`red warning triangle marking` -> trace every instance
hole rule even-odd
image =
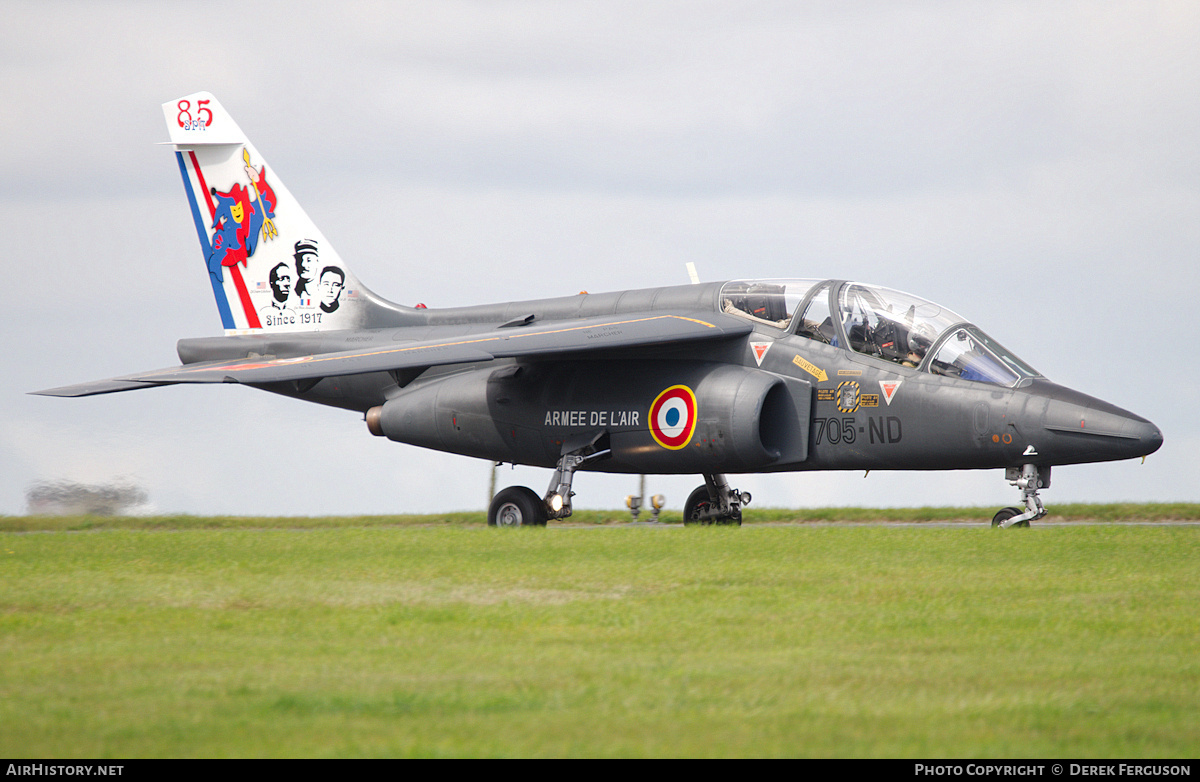
[[[889,406],[899,387],[903,381],[897,380],[890,381],[878,381],[885,400]]]
[[[762,366],[761,365],[767,352],[773,343],[767,342],[751,342],[750,344],[758,366]]]

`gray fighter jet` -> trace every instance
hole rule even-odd
[[[726,474],[824,470],[920,470],[999,469],[1021,493],[1022,505],[999,510],[992,526],[1024,526],[1046,514],[1037,492],[1049,486],[1052,466],[1143,457],[1162,446],[1159,428],[1131,412],[1051,382],[970,322],[944,307],[906,293],[856,281],[803,279],[740,280],[445,309],[412,308],[385,301],[362,286],[214,98],[201,92],[162,106],[226,336],[184,339],[177,344],[182,366],[38,392],[50,396],[85,396],[181,383],[242,383],[267,391],[361,412],[370,433],[399,442],[485,459],[554,469],[546,492],[511,486],[497,493],[487,515],[492,526],[537,525],[570,516],[576,471],[701,475],[704,481],[685,501],[684,523],[739,524],[750,495],[730,487]]]

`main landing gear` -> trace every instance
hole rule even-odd
[[[611,452],[603,436],[592,440],[560,457],[544,498],[540,498],[531,489],[521,486],[507,488],[497,493],[489,506],[488,517],[488,526],[545,526],[548,520],[566,518],[572,514],[571,498],[575,495],[572,489],[574,472],[581,466],[589,462],[609,456]]]
[[[750,492],[740,492],[736,489],[731,489],[724,475],[720,474],[704,474],[705,485],[699,487],[690,494],[685,504],[683,521],[685,525],[742,525],[741,507],[752,502]]]
[[[574,473],[582,464],[609,455],[609,449],[585,453],[570,453],[560,458],[545,497],[541,498],[529,488],[521,486],[507,487],[496,494],[489,508],[488,515],[488,526],[514,527],[519,526],[545,526],[548,520],[568,517],[572,514],[571,497],[575,495],[571,488]],[[684,525],[742,525],[742,507],[752,502],[750,493],[731,489],[723,474],[704,474],[705,484],[692,492],[685,503]]]
[[[1007,468],[1005,477],[1013,486],[1021,489],[1025,510],[1015,506],[1002,509],[993,516],[992,526],[1000,528],[1019,527],[1029,527],[1029,522],[1043,517],[1047,514],[1038,495],[1038,490],[1050,487],[1051,468],[1027,464],[1019,468]]]

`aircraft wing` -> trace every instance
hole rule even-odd
[[[234,382],[248,384],[268,383],[417,368],[515,357],[538,358],[625,348],[657,346],[741,336],[753,330],[747,321],[717,313],[693,314],[648,313],[499,328],[448,338],[281,359],[258,358],[205,362],[39,392],[44,395],[81,396],[164,384]]]
[[[112,393],[174,384],[169,382],[144,382],[114,378],[31,392],[36,395],[66,397],[78,397]],[[158,372],[165,372],[170,370],[158,370]]]

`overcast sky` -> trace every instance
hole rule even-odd
[[[689,260],[706,281],[739,277],[839,277],[874,282],[930,298],[969,318],[1051,379],[1144,415],[1162,428],[1166,444],[1149,460],[1059,468],[1044,501],[1200,501],[1200,374],[1194,346],[1200,248],[1200,5],[1193,2],[781,2],[73,3],[0,1],[0,200],[7,222],[0,260],[5,282],[0,383],[0,513],[24,513],[26,488],[38,480],[135,482],[161,512],[300,515],[482,509],[490,464],[374,439],[357,415],[233,386],[174,387],[74,400],[27,396],[28,391],[177,364],[176,339],[222,333],[177,169],[168,147],[160,103],[201,90],[213,92],[366,286],[399,303],[445,306],[684,283]],[[943,473],[822,473],[734,478],[761,505],[1010,505],[1020,498],[998,471]],[[613,508],[636,487],[636,476],[584,475],[575,480],[579,508]],[[648,480],[676,508],[700,480],[684,476]],[[545,490],[550,471],[504,468],[500,481]]]

